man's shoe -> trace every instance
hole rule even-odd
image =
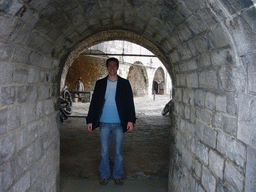
[[[102,179],[100,179],[100,184],[103,185],[107,185],[108,183],[108,179],[104,178]]]
[[[115,180],[115,184],[118,185],[123,185],[123,180],[120,178],[116,179]]]

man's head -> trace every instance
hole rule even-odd
[[[107,58],[106,65],[108,69],[109,62],[114,61],[116,64],[118,69],[119,67],[119,63],[118,59],[117,59],[113,57],[108,59]]]
[[[109,78],[110,77],[115,79],[117,76],[117,71],[119,67],[119,61],[115,58],[109,58],[106,63],[107,69],[109,74]]]
[[[82,82],[81,81],[81,79],[78,79],[78,83]]]

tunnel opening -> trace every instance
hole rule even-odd
[[[153,99],[153,94],[152,87],[154,75],[159,68],[164,71],[162,63],[156,58],[147,58],[138,56],[137,58],[126,58],[125,54],[120,55],[120,66],[117,74],[130,80],[134,95],[136,113],[138,120],[132,133],[125,133],[123,148],[124,179],[164,179],[167,183],[169,169],[170,147],[170,120],[169,116],[162,116],[161,112],[165,105],[171,98],[169,94],[161,94]],[[61,175],[64,177],[70,177],[88,179],[93,179],[98,178],[98,167],[100,159],[99,130],[95,130],[91,135],[85,127],[85,116],[87,115],[89,104],[88,100],[80,102],[73,102],[73,111],[71,115],[61,126],[60,131],[61,141],[60,148],[61,154],[60,159]],[[125,41],[109,41],[100,43],[88,48],[87,50],[77,57],[67,71],[65,83],[70,90],[75,89],[75,85],[77,78],[81,79],[85,87],[85,91],[93,91],[96,80],[106,76],[106,71],[105,62],[108,57],[106,47],[111,48],[112,52],[117,53]],[[129,42],[125,42],[125,47],[130,50],[129,54],[142,48],[140,46]],[[109,153],[111,168],[113,165],[113,154],[114,150],[111,140]],[[171,90],[171,79],[168,78],[169,86],[165,90]],[[94,55],[90,53],[98,53]]]
[[[255,130],[255,100],[256,81],[255,54],[255,4],[253,0],[242,1],[238,0],[227,1],[221,0],[171,0],[123,1],[117,0],[101,1],[68,0],[12,1],[0,1],[0,61],[1,74],[0,79],[0,144],[0,191],[58,191],[59,173],[59,108],[58,101],[59,91],[64,87],[67,67],[84,49],[101,42],[115,39],[126,40],[142,45],[152,51],[164,64],[173,80],[173,107],[172,124],[174,132],[172,141],[176,141],[170,156],[169,191],[226,191],[253,191],[255,187],[255,161],[256,157]]]

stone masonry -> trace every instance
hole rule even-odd
[[[256,67],[255,0],[144,0],[37,0],[1,0],[0,5],[0,192],[42,191],[53,192],[59,190],[59,157],[60,151],[58,101],[59,93],[64,84],[67,73],[74,60],[86,49],[101,42],[112,40],[124,40],[133,42],[146,48],[156,55],[166,67],[172,79],[173,85],[173,104],[170,127],[172,148],[170,152],[169,179],[169,191],[241,191],[250,192],[255,190],[256,184],[256,142],[256,105]]]

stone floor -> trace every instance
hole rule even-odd
[[[137,120],[134,130],[130,132],[125,133],[122,152],[123,156],[124,172],[124,178],[126,182],[130,183],[129,186],[137,185],[139,181],[141,186],[145,185],[150,187],[150,183],[156,183],[152,185],[152,190],[157,183],[158,180],[161,184],[157,191],[159,191],[161,187],[165,187],[164,191],[167,191],[167,184],[170,144],[169,138],[170,118],[160,114],[165,105],[170,99],[170,97],[166,95],[156,95],[155,100],[152,98],[135,98],[135,104]],[[72,186],[72,182],[78,183],[81,182],[84,184],[90,182],[92,186],[96,180],[98,185],[99,174],[97,169],[100,161],[100,152],[99,129],[97,129],[93,132],[88,132],[86,128],[86,122],[84,118],[87,114],[89,103],[73,103],[73,112],[69,118],[65,122],[61,124],[60,132],[61,138],[61,183],[62,191],[66,191],[64,186],[68,187]],[[113,166],[113,147],[111,142],[109,154],[111,168]],[[68,186],[67,181],[70,181]]]

